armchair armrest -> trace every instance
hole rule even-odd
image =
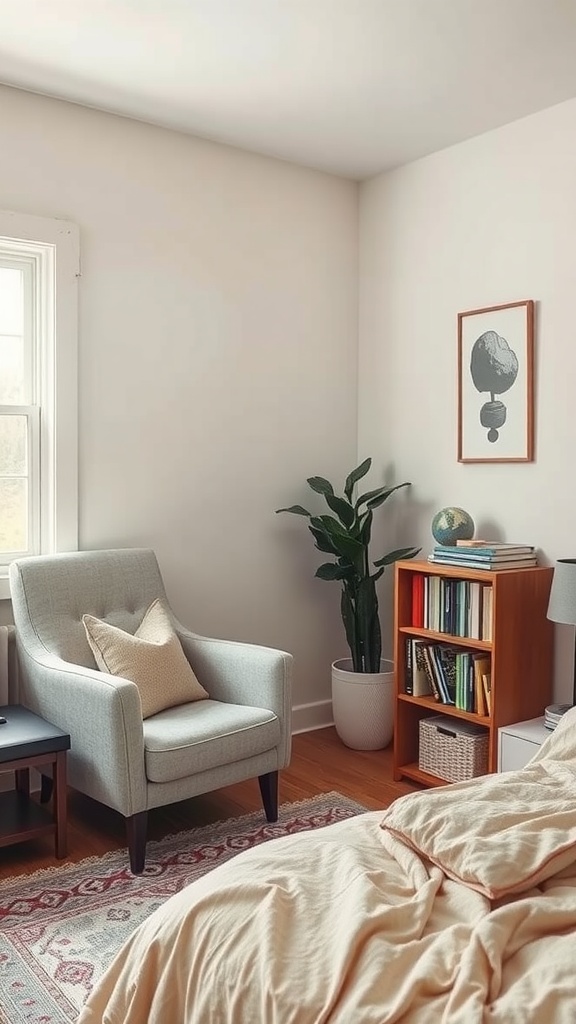
[[[71,746],[69,757],[69,782],[89,795],[128,816],[146,808],[146,783],[144,763],[144,743],[141,707],[137,686],[130,681],[79,665],[74,665],[48,652],[34,656],[20,646],[20,685],[23,702],[31,709],[71,735]]]
[[[291,686],[293,657],[289,653],[275,649],[251,644],[205,637],[192,633],[175,620],[174,625],[187,658],[202,685],[207,689],[212,699],[224,702],[266,708],[272,711],[280,721],[282,740],[279,762],[283,765],[288,763],[290,747],[291,719]]]

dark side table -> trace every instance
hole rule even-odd
[[[0,794],[0,847],[48,834],[54,834],[56,856],[61,859],[67,855],[66,819],[67,815],[66,769],[66,752],[70,747],[70,736],[21,705],[0,706],[0,716],[6,719],[6,723],[0,725],[0,773],[14,770],[16,779],[16,790]],[[47,764],[53,765],[54,794],[53,813],[30,798],[30,767],[38,768]]]

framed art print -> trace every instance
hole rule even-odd
[[[458,314],[458,461],[465,463],[484,462],[528,462],[533,460],[534,444],[533,387],[534,301],[525,301],[472,310]]]

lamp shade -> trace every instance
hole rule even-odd
[[[547,614],[548,619],[554,622],[576,625],[576,558],[571,559],[561,559],[555,564]]]

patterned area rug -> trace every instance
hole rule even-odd
[[[0,882],[0,1024],[68,1024],[75,1021],[90,989],[136,926],[166,899],[203,874],[238,853],[273,838],[325,826],[366,810],[359,804],[334,792],[304,801],[281,806],[277,824],[266,824],[261,811],[205,826],[148,843],[145,874],[137,877],[130,874],[125,850]]]

